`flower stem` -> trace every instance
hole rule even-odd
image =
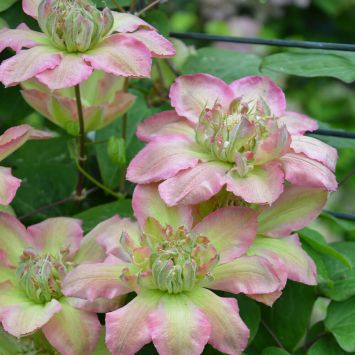
[[[156,0],[154,1],[150,4],[148,5],[136,14],[138,17],[145,13],[145,12],[149,10],[155,6],[160,3],[161,0]]]
[[[130,13],[131,13],[133,14],[136,10],[137,0],[131,0]]]
[[[125,11],[123,7],[119,4],[117,0],[113,0],[114,5],[116,6],[119,11],[124,13]]]
[[[127,141],[127,135],[128,119],[128,115],[129,114],[125,113],[122,118],[122,137],[126,145]],[[122,167],[120,179],[120,188],[121,193],[124,193],[125,191],[125,182],[126,168],[124,167]],[[125,78],[123,89],[124,92],[128,92],[129,85],[128,78]]]
[[[79,122],[79,135],[78,139],[79,143],[79,166],[83,169],[86,158],[85,151],[85,126],[83,110],[80,90],[80,86],[79,84],[74,87],[78,114]],[[83,192],[84,176],[79,168],[78,182],[76,188],[76,197],[79,201],[83,196]]]

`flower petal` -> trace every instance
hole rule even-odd
[[[188,121],[183,118],[178,116],[175,111],[171,110],[158,113],[145,120],[138,126],[136,134],[139,139],[145,142],[150,142],[163,137],[172,136],[170,137],[178,136],[184,138],[188,141],[194,141],[195,136],[195,132],[193,128]]]
[[[129,265],[125,264],[117,264],[99,263],[97,264],[88,264],[80,265],[67,274],[62,284],[62,292],[67,296],[76,297],[89,300],[90,301],[94,301],[99,298],[105,298],[112,299],[116,297],[130,292],[131,290],[120,281],[120,275],[123,269]]]
[[[328,192],[322,189],[293,186],[287,186],[279,198],[269,207],[263,208],[258,217],[258,234],[263,234],[276,237],[281,236],[287,236],[294,231],[302,228],[310,223],[319,215],[325,204],[327,202]]]
[[[224,208],[221,208],[207,216],[193,228],[193,232],[207,237],[220,254],[220,262],[225,263],[233,260],[245,253],[249,246],[253,241],[256,236],[257,224],[256,214],[253,209],[242,207],[228,207]]]
[[[170,225],[175,229],[181,226],[189,228],[192,226],[192,212],[191,207],[186,206],[168,207],[166,205],[159,195],[157,185],[155,184],[148,185],[137,185],[134,191],[132,200],[132,204],[135,215],[142,229],[144,228],[147,217],[152,217],[159,221],[162,226]]]
[[[23,292],[17,289],[11,282],[7,281],[0,284],[0,319],[5,330],[14,336],[18,337],[21,336],[28,335],[39,329],[51,319],[55,313],[58,313],[61,309],[60,303],[54,299],[48,303],[44,304],[37,304],[32,302],[25,296]]]
[[[269,293],[280,290],[280,280],[271,264],[264,258],[256,256],[245,256],[224,264],[219,264],[212,272],[214,280],[206,286],[210,288],[234,293],[257,294]]]
[[[80,247],[80,243],[83,237],[83,232],[81,226],[82,222],[77,219],[62,217],[58,217],[56,218],[50,218],[38,224],[30,226],[28,230],[32,238],[32,243],[37,249],[48,253],[55,254],[62,248],[69,248],[69,256],[73,256]]]
[[[38,8],[42,0],[22,0],[22,4],[23,10],[26,14],[35,18],[36,20],[38,16]]]
[[[101,326],[96,314],[76,309],[71,306],[65,298],[62,298],[60,302],[62,307],[61,311],[55,314],[52,318],[42,329],[44,334],[52,346],[63,355],[81,354],[86,355],[92,354],[100,335]]]
[[[210,198],[220,191],[224,183],[224,178],[226,171],[231,167],[227,164],[216,162],[208,162],[204,163],[201,163],[192,168],[181,171],[173,177],[170,178],[159,185],[159,194],[168,206],[197,204]]]
[[[49,119],[51,119],[51,114],[48,108],[48,103],[50,99],[50,96],[46,93],[44,93],[38,90],[30,89],[24,89],[26,90],[21,90],[21,93],[26,102],[42,115],[48,118]]]
[[[302,248],[297,235],[293,235],[288,237],[279,239],[264,237],[258,237],[254,242],[248,251],[248,255],[257,255],[268,259],[271,263],[275,260],[275,256],[281,258],[284,264],[288,274],[288,278],[292,280],[310,285],[317,285],[316,272],[316,268],[314,262]]]
[[[189,293],[189,297],[196,305],[207,317],[212,327],[210,338],[208,342],[216,349],[224,353],[232,355],[240,355],[247,345],[249,334],[249,330],[240,317],[237,301],[233,298],[222,298],[216,295],[212,291],[201,288]]]
[[[211,325],[206,317],[189,299],[188,295],[183,294],[173,295],[165,294],[161,299],[158,306],[149,314],[149,329],[151,333],[152,340],[159,354],[170,355],[184,355],[188,354],[195,355],[200,355],[209,339],[211,331]]]
[[[6,86],[13,86],[18,84],[21,82],[32,78],[48,69],[53,69],[61,63],[61,57],[57,50],[50,47],[42,46],[38,46],[25,50],[23,50],[14,56],[2,62],[0,66],[0,81]]]
[[[16,194],[16,192],[20,185],[21,184],[21,180],[11,175],[11,169],[9,168],[1,167],[0,165],[0,205],[9,205],[12,201]]]
[[[242,198],[247,202],[252,203],[266,203],[271,204],[279,197],[283,190],[284,175],[279,163],[275,162],[270,162],[261,166],[257,166],[244,177],[240,177],[238,173],[231,171],[226,177],[227,190]]]
[[[117,34],[109,37],[94,48],[81,56],[87,62],[95,69],[104,71],[118,76],[133,77],[149,77],[151,68],[151,54],[145,45],[129,35],[121,34]]]
[[[337,188],[337,184],[336,179],[332,171],[322,164],[312,159],[308,158],[302,154],[290,153],[286,154],[280,159],[283,165],[284,170],[285,174],[285,178],[292,183],[298,186],[316,187],[325,188],[329,191],[335,191]]]
[[[162,295],[160,292],[153,291],[149,292],[140,293],[140,294],[125,306],[113,312],[106,314],[106,344],[113,355],[133,355],[145,345],[151,341],[151,335],[148,326],[148,320],[149,314],[157,304]]]
[[[156,30],[152,26],[140,18],[134,15],[128,13],[124,13],[113,11],[112,12],[114,19],[114,23],[112,31],[115,32],[126,33],[133,32],[139,29],[147,29]]]
[[[285,96],[281,89],[268,77],[256,76],[250,76],[234,81],[230,86],[234,93],[234,97],[242,97],[243,102],[247,102],[259,99],[261,99],[267,104],[270,109],[272,114],[276,116],[282,116],[286,108],[286,103]]]
[[[93,313],[105,313],[113,311],[121,307],[125,304],[126,296],[118,296],[118,297],[111,299],[99,298],[91,302],[80,298],[74,297],[66,297],[66,299],[69,303],[71,305],[75,308],[85,311]]]
[[[178,115],[185,117],[193,123],[198,123],[199,117],[203,110],[207,108],[211,109],[218,102],[226,112],[230,104],[234,97],[233,92],[227,84],[218,78],[208,74],[181,75],[171,87],[170,92],[171,105],[176,109]]]
[[[42,72],[35,76],[38,80],[48,86],[50,90],[54,90],[72,87],[88,79],[92,73],[93,69],[91,66],[87,65],[83,59],[80,55],[68,54],[64,54],[59,65],[53,69],[51,68]]]
[[[337,150],[329,145],[315,138],[311,137],[298,135],[294,135],[292,138],[291,147],[295,153],[302,153],[308,157],[322,163],[331,170],[335,171],[337,161],[338,157]]]
[[[158,181],[172,177],[179,171],[196,165],[199,161],[197,154],[194,154],[194,145],[183,140],[175,138],[174,141],[166,136],[166,139],[152,142],[147,145],[137,154],[130,164],[127,171],[127,179],[132,182],[140,184],[145,184]]]
[[[301,135],[308,131],[314,131],[318,129],[318,125],[317,121],[314,120],[305,115],[299,113],[287,111],[284,115],[280,117],[278,121],[280,125],[286,125],[287,129],[291,135]]]

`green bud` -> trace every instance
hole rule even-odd
[[[126,152],[125,141],[123,138],[115,137],[114,136],[110,138],[108,143],[107,150],[109,157],[112,162],[120,167],[124,167],[126,164]]]

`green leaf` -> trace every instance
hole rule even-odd
[[[241,53],[225,49],[215,48],[203,48],[198,50],[196,55],[191,55],[183,67],[183,74],[206,73],[217,76],[226,81],[227,82],[231,82],[242,77],[249,75],[256,75],[260,74],[259,67],[261,60],[259,57],[253,54]]]
[[[83,220],[83,228],[85,233],[93,229],[96,225],[105,220],[108,219],[117,214],[123,217],[129,217],[133,215],[131,204],[131,200],[125,199],[126,200],[121,200],[109,203],[96,206],[85,211],[75,215],[74,218],[77,218]]]
[[[309,134],[309,136],[314,137],[338,149],[346,149],[351,148],[349,149],[355,150],[355,141],[354,139],[344,138],[340,137],[328,136],[313,134]],[[344,130],[335,129],[339,132],[344,132]]]
[[[352,83],[355,79],[355,53],[350,52],[315,50],[294,50],[296,51],[275,54],[265,57],[261,64],[262,71],[269,70],[282,73],[307,77],[333,77],[341,80],[347,83]]]
[[[338,345],[335,340],[331,335],[326,335],[328,336],[323,337],[314,343],[310,348],[307,353],[307,355],[346,355],[347,353],[342,350]]]
[[[131,0],[92,0],[96,5],[99,8],[108,7],[113,10],[118,10],[116,4],[118,4],[123,7],[124,6],[129,6],[131,2]]]
[[[0,5],[0,12],[4,11],[6,10],[14,4],[17,0],[1,0]]]
[[[333,302],[329,305],[328,309],[328,313],[325,322],[326,329],[330,331],[333,334],[341,348],[348,352],[354,352],[355,350],[355,297],[353,297],[343,302]]]
[[[355,222],[350,221],[337,218],[325,212],[324,212],[319,216],[322,218],[330,220],[334,222],[344,230],[350,232],[354,232],[355,230]]]
[[[170,22],[165,11],[159,10],[152,10],[154,11],[149,11],[146,15],[144,19],[146,21],[149,23],[159,31],[162,36],[168,37],[170,32]]]
[[[302,240],[303,240],[315,250],[322,254],[328,255],[333,257],[337,259],[350,269],[352,269],[352,264],[348,257],[340,253],[335,249],[332,246],[328,245],[323,236],[318,232],[309,228],[303,228],[299,233]]]
[[[281,348],[275,347],[268,347],[263,350],[261,355],[289,355],[289,352]]]

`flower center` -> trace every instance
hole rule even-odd
[[[27,248],[22,254],[20,263],[16,273],[21,287],[29,299],[39,304],[47,303],[53,299],[59,299],[63,296],[61,290],[61,282],[65,275],[71,269],[71,264],[65,260],[69,251],[66,249],[54,256],[50,254],[41,255],[35,250],[31,248]]]
[[[101,40],[111,31],[114,21],[111,11],[106,7],[103,11],[99,11],[90,0],[43,0],[40,4],[38,10],[38,21],[42,31],[48,35],[56,47],[67,52],[84,52],[95,46]]]

